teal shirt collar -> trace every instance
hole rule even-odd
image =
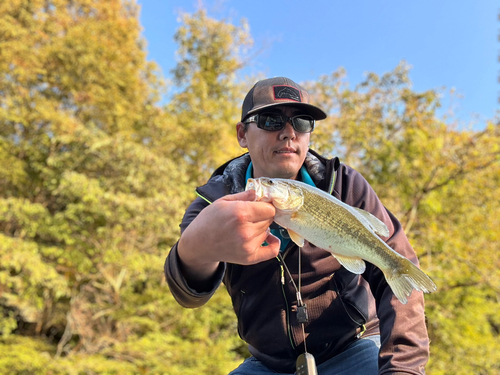
[[[305,183],[307,184],[315,187],[315,185],[310,175],[304,165],[303,165],[299,171],[300,175],[300,180]],[[245,180],[248,181],[248,179],[253,177],[253,166],[252,162],[250,162],[247,168],[246,173]]]

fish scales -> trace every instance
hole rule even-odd
[[[389,247],[377,234],[385,237],[389,236],[389,232],[384,223],[369,213],[358,208],[352,207],[324,192],[316,188],[294,180],[262,178],[248,179],[247,190],[252,189],[256,191],[256,199],[272,203],[276,208],[275,222],[287,229],[292,240],[299,246],[303,246],[306,240],[318,247],[330,252],[345,268],[354,273],[363,273],[366,267],[364,260],[368,261],[380,269],[397,298],[404,304],[413,289],[425,292],[432,292],[436,290],[436,286],[428,276],[406,258]]]
[[[282,217],[278,214],[276,223],[297,233],[308,233],[305,239],[319,247],[345,256],[352,257],[353,253],[352,248],[356,246],[359,256],[372,263],[378,263],[376,259],[385,260],[387,261],[392,260],[391,254],[381,253],[365,252],[364,248],[380,248],[388,246],[372,235],[370,231],[350,212],[346,209],[333,201],[334,197],[321,195],[317,193],[312,193],[308,188],[303,187],[304,202],[300,210],[307,215]],[[304,216],[310,217],[317,224],[312,228],[309,222],[303,219]]]

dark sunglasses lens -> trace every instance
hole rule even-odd
[[[259,127],[265,130],[272,131],[280,130],[284,127],[285,123],[284,119],[280,115],[268,114],[262,114],[260,115],[259,116],[259,124],[258,122]]]
[[[297,116],[292,119],[294,129],[299,132],[306,133],[311,132],[314,128],[314,119],[310,116],[305,115],[301,116]]]
[[[265,130],[272,131],[277,131],[283,129],[288,119],[287,117],[278,114],[268,113],[259,114],[258,123],[258,127]],[[293,127],[297,132],[306,133],[313,131],[315,122],[311,116],[305,115],[298,115],[291,119]]]

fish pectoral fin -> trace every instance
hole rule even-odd
[[[300,247],[303,247],[304,245],[304,238],[295,232],[288,229],[288,233],[292,241]]]
[[[372,214],[362,209],[355,207],[351,207],[365,220],[361,221],[366,225],[367,225],[376,233],[382,236],[383,237],[388,237],[389,235],[389,231],[387,227],[384,222],[383,222]]]
[[[363,259],[343,256],[336,254],[332,254],[339,262],[342,266],[343,266],[349,271],[356,274],[361,274],[365,271],[366,267],[366,265]]]

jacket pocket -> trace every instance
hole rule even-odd
[[[345,312],[352,322],[359,326],[363,325],[367,322],[368,318],[368,304],[364,302],[368,298],[367,294],[363,288],[359,287],[359,290],[353,294],[351,290],[347,293],[342,291],[339,287],[339,285],[335,279],[333,279],[334,284],[338,294],[338,298],[340,301]],[[356,296],[356,299],[351,297]]]

